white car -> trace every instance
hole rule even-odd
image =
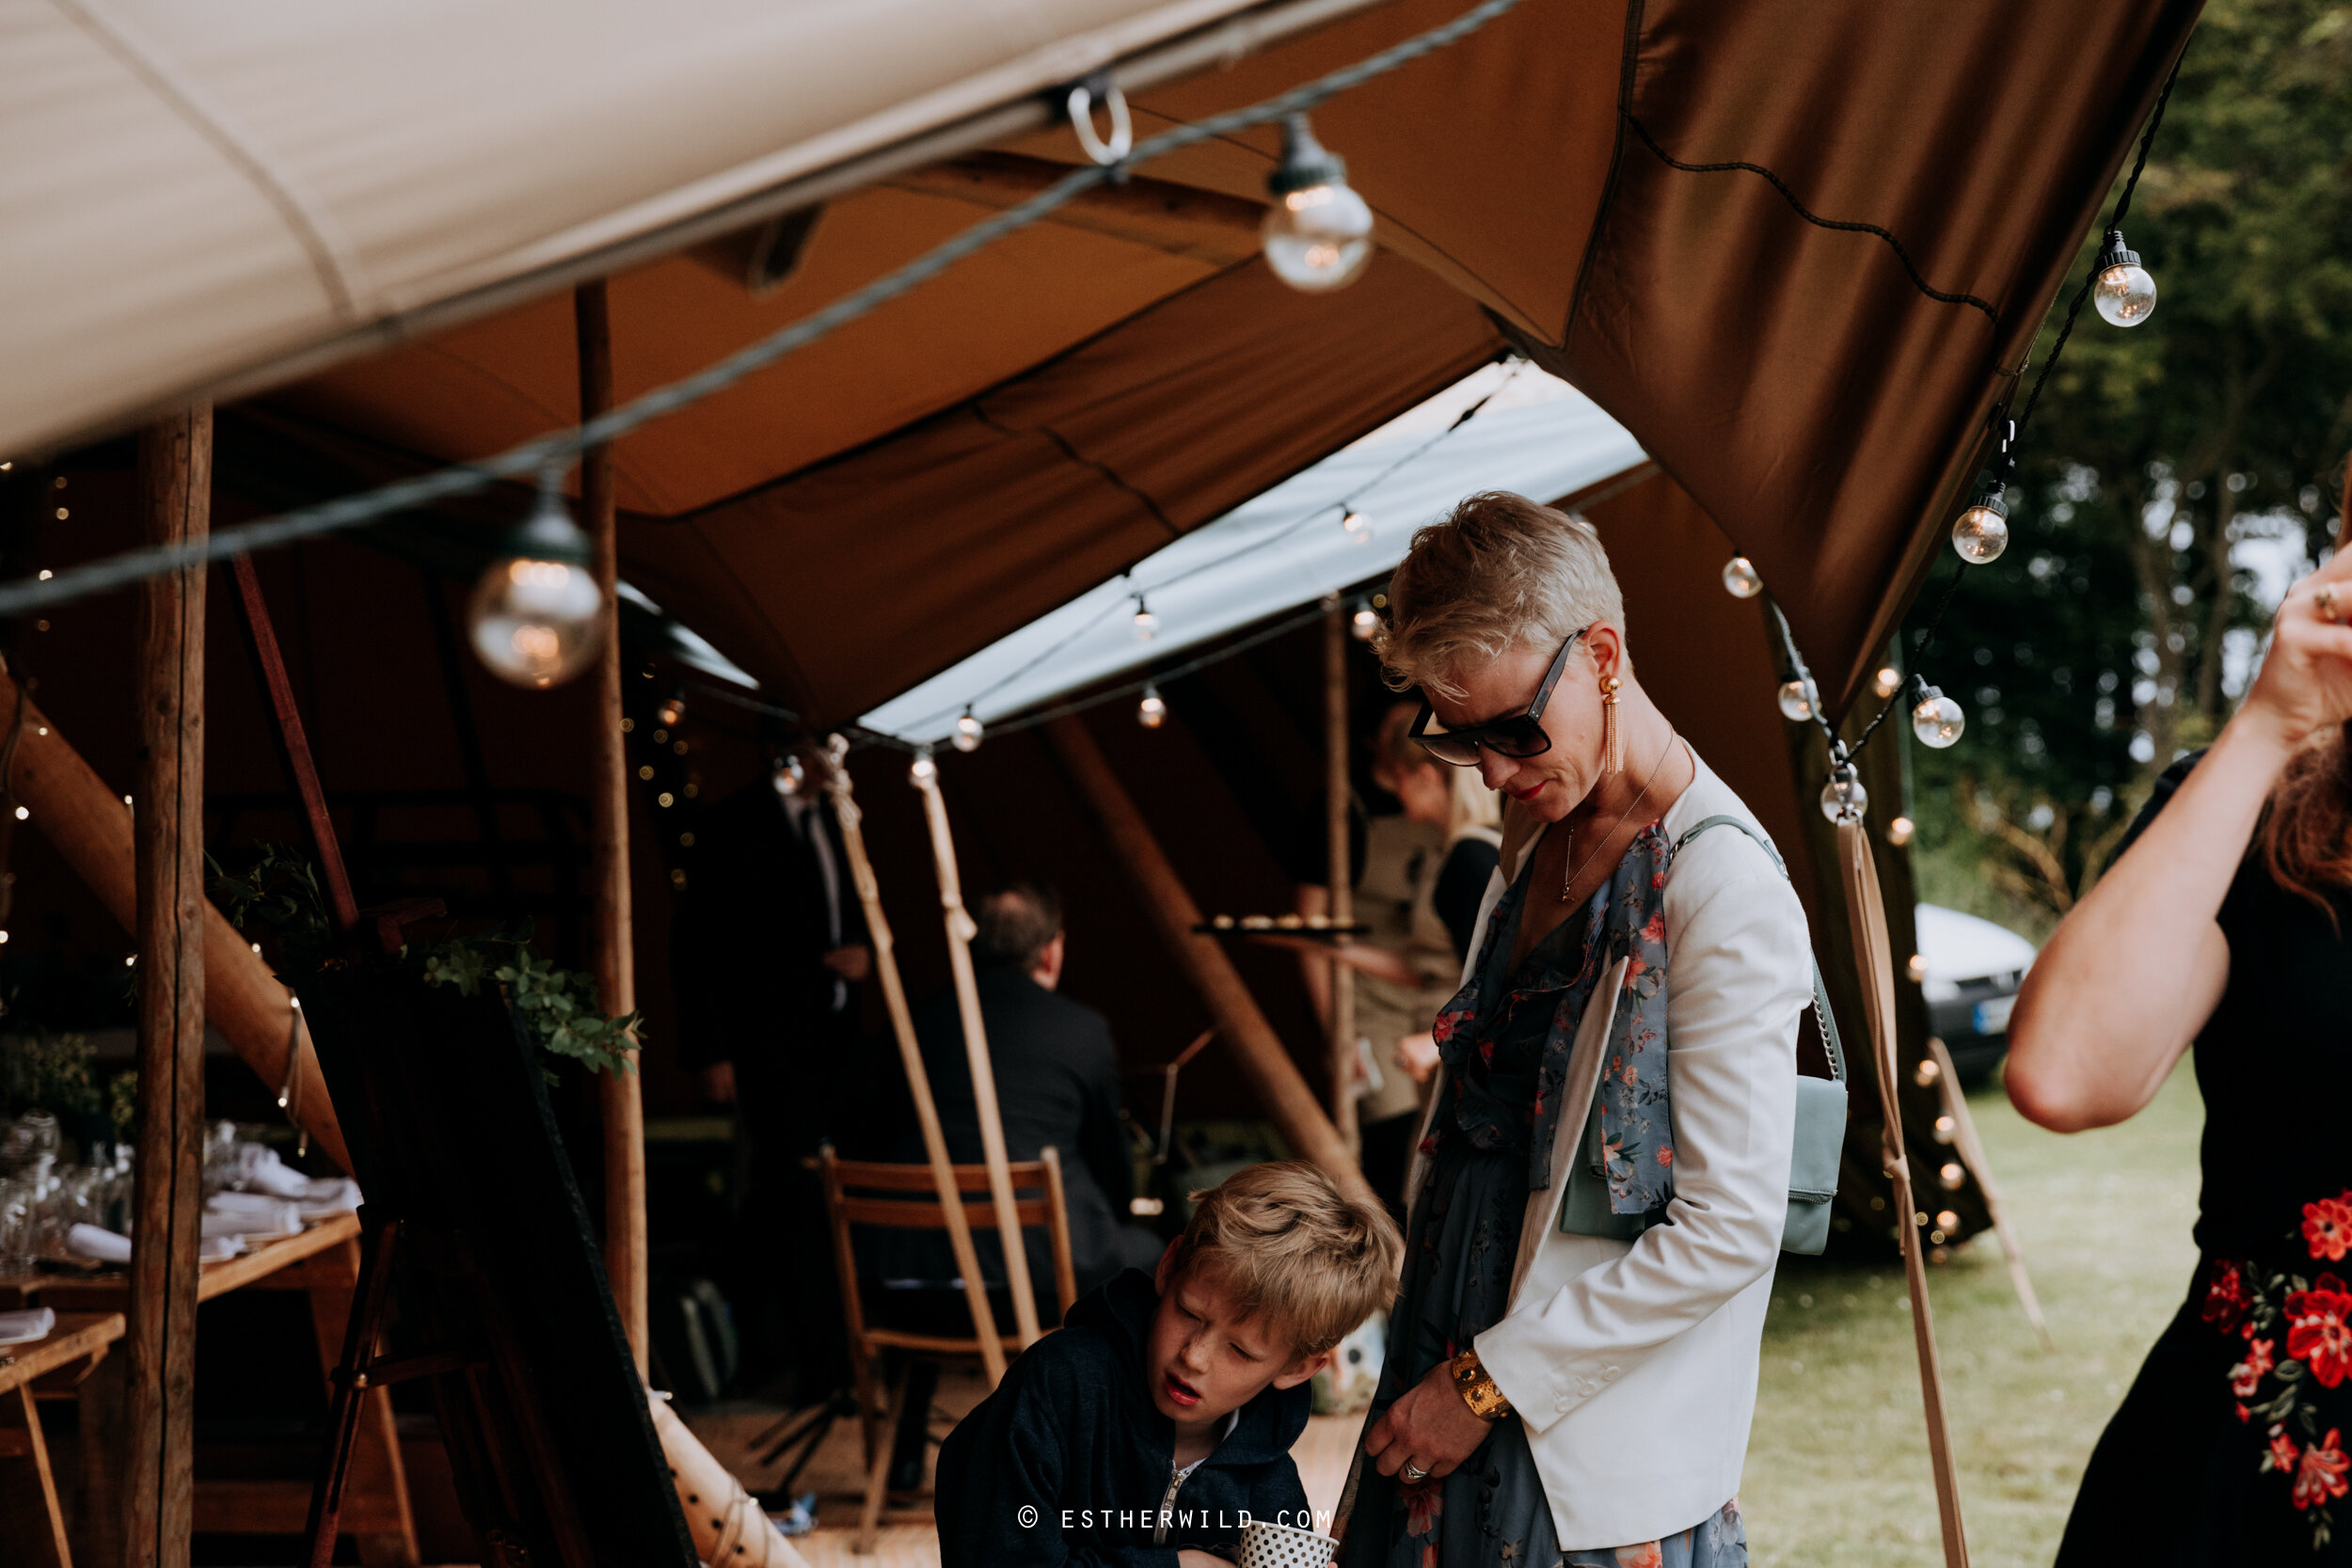
[[[1944,907],[1923,904],[1915,909],[1916,938],[1925,971],[1923,985],[1931,1032],[1944,1038],[1963,1083],[1975,1083],[1989,1075],[2006,1053],[2009,1020],[2018,990],[2037,953],[2033,942],[1991,921]]]

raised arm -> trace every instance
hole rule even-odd
[[[2145,1106],[2208,1019],[2228,981],[2230,958],[2217,917],[2282,767],[2310,739],[2352,716],[2352,628],[2339,623],[2352,620],[2352,550],[2340,550],[2328,565],[2296,586],[2282,604],[2260,675],[2243,706],[2151,824],[2060,925],[2029,973],[2010,1023],[2006,1087],[2023,1116],[2054,1131],[2071,1132],[2122,1122]],[[2339,601],[2332,618],[2322,615],[2326,589]]]

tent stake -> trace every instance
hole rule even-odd
[[[1335,927],[1353,924],[1352,855],[1349,812],[1351,795],[1348,758],[1349,721],[1347,651],[1350,637],[1347,614],[1336,594],[1325,600],[1326,743],[1328,916]],[[1356,973],[1341,960],[1336,941],[1329,955],[1329,998],[1328,1035],[1331,1118],[1346,1149],[1360,1160],[1357,1088]]]
[[[123,1568],[185,1568],[193,1522],[192,1393],[202,1201],[204,993],[203,716],[205,568],[200,563],[148,579],[139,594],[137,643],[139,761],[134,820],[137,982],[138,1107],[128,1326],[124,1463],[118,1473],[126,1519]],[[209,529],[213,411],[202,403],[157,421],[140,434],[139,461],[143,542],[159,546],[203,538]]]
[[[1177,963],[1205,1001],[1243,1070],[1293,1152],[1317,1165],[1351,1198],[1378,1203],[1359,1166],[1216,938],[1194,934],[1200,912],[1158,843],[1078,717],[1065,715],[1047,725],[1044,732],[1141,894],[1143,904]]]
[[[627,762],[624,746],[617,608],[616,507],[612,448],[603,442],[581,452],[581,512],[604,603],[601,650],[597,658],[590,796],[594,919],[591,942],[599,1004],[610,1016],[634,1012],[631,887],[629,883]],[[640,1375],[648,1368],[648,1265],[643,1105],[637,1050],[627,1051],[628,1069],[605,1072],[598,1081],[603,1137],[606,1270]],[[581,418],[590,420],[612,404],[612,377],[606,285],[601,279],[582,284],[574,293]]]
[[[1874,1074],[1881,1100],[1884,1169],[1892,1183],[1897,1227],[1905,1263],[1946,1568],[1968,1568],[1968,1558],[1925,1269],[1924,1248],[1905,1148],[1898,1098],[1894,984],[1884,910],[1867,828],[1858,819],[1838,824],[1840,861],[1870,1039]]]
[[[937,872],[951,967],[998,1231],[1002,1240],[1008,1284],[1024,1349],[1040,1338],[1039,1321],[1009,1167],[992,1064],[969,948],[977,928],[962,901],[954,849],[935,767],[916,768],[914,783],[922,795]]]
[[[896,959],[894,940],[881,903],[878,884],[863,840],[862,818],[846,765],[848,741],[837,734],[829,737],[829,787],[852,879],[864,911],[882,988],[920,1125],[953,1255],[961,1276],[990,1384],[1000,1382],[1007,1368],[1002,1344],[972,1241],[965,1208],[956,1181]]]

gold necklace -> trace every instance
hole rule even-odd
[[[1595,847],[1564,881],[1561,898],[1564,904],[1570,902],[1570,894],[1575,882],[1613,838],[1614,834],[1640,806],[1645,799],[1678,736],[1670,727],[1669,738],[1633,801],[1620,815]]]

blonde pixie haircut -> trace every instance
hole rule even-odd
[[[1600,622],[1624,628],[1623,596],[1597,535],[1589,523],[1511,492],[1476,493],[1461,501],[1446,520],[1418,530],[1388,589],[1391,614],[1373,639],[1390,686],[1455,697],[1461,692],[1449,674],[1467,661],[1490,662],[1520,642],[1549,654],[1579,628]]]
[[[1327,1351],[1395,1296],[1402,1259],[1402,1241],[1387,1212],[1376,1203],[1347,1197],[1312,1164],[1293,1161],[1262,1164],[1244,1169],[1216,1187],[1190,1195],[1198,1205],[1177,1245],[1173,1261],[1178,1272],[1205,1267],[1248,1316],[1262,1314],[1292,1340],[1300,1358]]]

